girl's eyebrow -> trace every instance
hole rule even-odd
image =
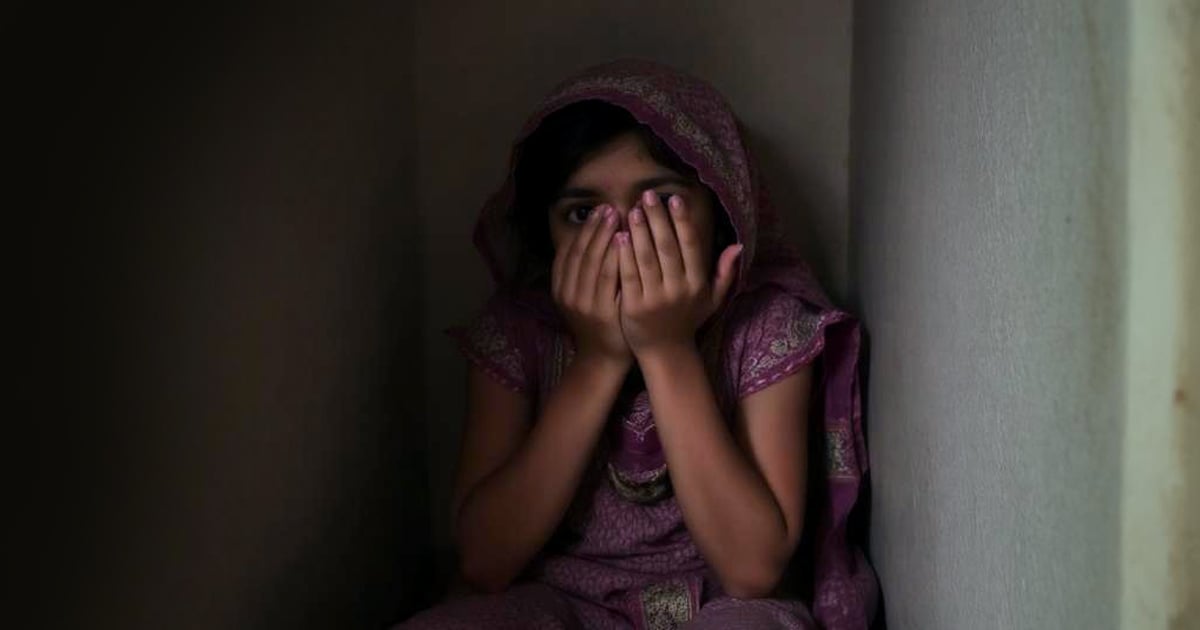
[[[566,199],[577,198],[583,199],[592,198],[600,196],[598,192],[594,190],[586,188],[580,188],[575,187],[563,189],[556,196],[555,201]]]
[[[690,187],[692,182],[682,176],[676,175],[667,175],[647,179],[636,182],[633,186],[634,190],[639,192],[665,185],[674,185],[686,188]]]
[[[645,190],[665,185],[675,185],[686,188],[692,185],[691,181],[679,175],[666,175],[646,179],[635,182],[631,187],[633,191],[639,193]],[[554,201],[556,202],[567,199],[589,199],[598,197],[602,194],[594,189],[578,187],[572,187],[564,189],[557,194]]]

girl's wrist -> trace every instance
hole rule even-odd
[[[668,373],[690,361],[703,361],[694,339],[688,339],[660,343],[634,351],[635,358],[643,373],[649,377],[652,372]]]
[[[624,356],[581,348],[573,360],[572,364],[593,372],[599,377],[610,377],[623,379],[633,365],[634,359],[629,353]]]

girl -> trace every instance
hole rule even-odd
[[[482,593],[456,599],[409,619],[401,628],[866,628],[873,616],[877,592],[873,574],[846,531],[867,462],[861,433],[856,372],[859,332],[851,317],[831,306],[806,269],[784,246],[732,113],[711,86],[654,63],[625,61],[594,68],[560,86],[531,118],[514,149],[510,179],[486,204],[476,228],[476,242],[500,287],[472,328],[457,333],[469,361],[468,410],[453,506],[462,575]],[[781,579],[794,556],[801,575]],[[779,584],[795,588],[786,599]]]

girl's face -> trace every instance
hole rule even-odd
[[[664,206],[671,195],[678,195],[702,234],[701,251],[706,268],[711,268],[714,231],[713,205],[708,189],[701,184],[655,162],[637,134],[630,132],[617,137],[588,157],[569,178],[550,206],[548,219],[551,238],[556,251],[570,242],[595,207],[606,204],[613,206],[619,215],[621,230],[628,230],[627,215],[638,204],[644,190],[652,190],[661,197]]]

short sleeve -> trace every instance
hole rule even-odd
[[[776,288],[764,288],[738,304],[727,330],[730,340],[730,376],[736,385],[736,397],[740,399],[762,390],[796,372],[814,360],[823,347],[823,312],[799,299]]]
[[[488,301],[481,313],[468,326],[450,329],[449,334],[456,339],[460,350],[470,362],[508,389],[527,394],[534,381],[528,368],[529,362],[522,347],[522,322],[512,305],[502,297],[498,296]]]

